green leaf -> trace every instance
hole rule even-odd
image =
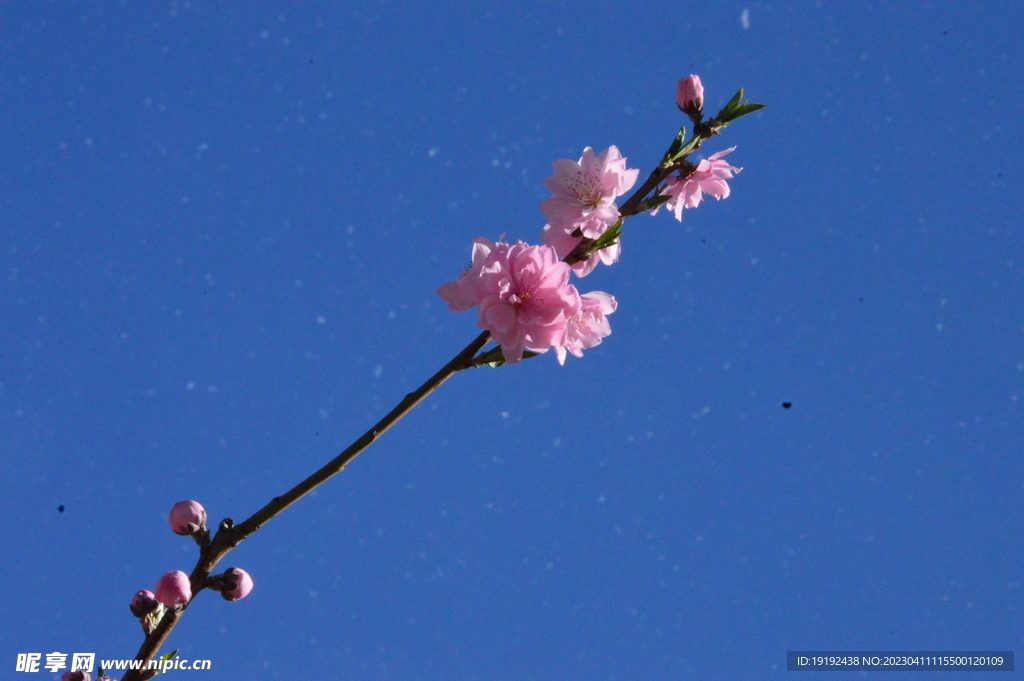
[[[617,222],[606,230],[594,243],[591,249],[591,253],[613,245],[621,234],[621,227],[624,221],[620,218]]]
[[[743,95],[743,90],[741,87],[736,94],[718,114],[713,119],[719,128],[724,127],[729,123],[743,116],[766,107],[764,104],[749,103],[742,101]]]
[[[744,93],[743,88],[740,88],[730,101],[726,105],[723,109],[723,111],[728,111],[732,109],[738,105],[741,101]]]
[[[745,103],[733,109],[731,121],[767,107],[767,105],[755,103]]]
[[[644,212],[655,209],[668,201],[672,198],[670,195],[664,195],[657,192],[654,196],[642,202],[638,208],[638,212]]]
[[[677,160],[673,157],[677,155],[682,146],[686,136],[686,128],[684,124],[680,129],[677,135],[664,156],[662,161],[662,165],[666,165]]]
[[[158,658],[158,659],[162,661],[168,661],[178,654],[179,651],[177,649]],[[160,670],[159,668],[156,673],[161,673],[161,668]],[[162,670],[163,671],[166,672],[166,670]]]

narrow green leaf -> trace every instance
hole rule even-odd
[[[675,159],[673,158],[679,151],[681,149],[686,136],[686,128],[684,124],[680,129],[668,150],[663,157],[662,164],[663,165],[673,162]]]
[[[177,649],[158,658],[158,659],[165,662],[170,660],[180,652]],[[158,674],[162,672],[166,674],[166,669],[157,669]]]
[[[638,212],[644,212],[655,209],[668,201],[672,198],[670,195],[663,195],[659,193],[641,203],[638,207]]]
[[[767,105],[755,103],[744,103],[734,109],[731,121],[767,107]]]
[[[722,110],[724,112],[729,111],[738,105],[742,99],[744,91],[742,87],[737,92],[733,97]]]
[[[614,244],[621,234],[621,227],[624,221],[620,218],[617,222],[606,230],[594,243],[591,249],[591,253],[605,248]]]

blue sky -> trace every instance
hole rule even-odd
[[[682,679],[782,677],[786,650],[1020,650],[1023,639],[1024,264],[1020,164],[1024,99],[1019,3],[465,3],[177,4],[6,4],[0,25],[0,511],[8,536],[1,564],[0,663],[12,669],[18,652],[96,652],[99,658],[132,658],[142,638],[127,601],[169,569],[192,570],[196,546],[168,531],[165,515],[177,500],[199,499],[214,519],[243,519],[335,455],[477,335],[473,313],[451,314],[433,291],[466,265],[474,236],[538,241],[552,161],[615,144],[645,178],[684,121],[673,101],[676,80],[700,73],[712,112],[740,88],[770,108],[735,123],[700,153],[736,146],[731,198],[687,212],[681,225],[664,213],[626,221],[622,261],[579,284],[612,293],[620,303],[605,343],[560,367],[551,354],[513,366],[460,373],[332,481],[263,528],[224,561],[254,575],[254,594],[235,604],[201,593],[169,640],[186,657],[213,661],[203,679],[336,677],[358,679]]]

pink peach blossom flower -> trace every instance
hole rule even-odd
[[[489,239],[481,238],[474,239],[472,250],[472,263],[459,276],[456,280],[444,284],[436,290],[437,294],[448,303],[448,307],[451,311],[458,312],[464,311],[478,304],[478,297],[475,292],[474,287],[479,276],[481,269],[496,246]]]
[[[672,198],[664,205],[675,213],[676,219],[681,221],[683,208],[696,208],[700,203],[705,193],[718,199],[727,198],[731,192],[726,180],[733,178],[733,173],[743,170],[732,166],[720,158],[736,149],[734,147],[712,155],[699,163],[694,172],[684,179],[674,176],[668,179],[664,193]],[[657,213],[657,209],[651,213]]]
[[[703,98],[704,90],[698,75],[691,75],[687,78],[682,79],[678,82],[676,96],[676,101],[678,108],[689,116],[693,116],[701,113],[703,104]]]
[[[440,287],[437,292],[453,310],[460,311],[475,305],[478,309],[477,326],[490,332],[494,340],[501,345],[506,362],[513,363],[520,362],[524,349],[542,353],[561,344],[565,335],[566,321],[578,313],[581,304],[577,289],[568,283],[570,267],[560,260],[554,248],[546,245],[532,246],[520,241],[510,244],[502,242],[493,243],[486,239],[476,239],[474,243],[473,264],[454,281]]]
[[[230,568],[223,574],[224,588],[221,592],[222,597],[226,600],[231,601],[235,601],[245,597],[253,590],[254,583],[250,575],[245,571],[239,568]]]
[[[564,337],[567,320],[577,314],[581,306],[579,294],[574,286],[568,284],[571,268],[558,258],[554,248],[545,245],[534,246],[518,241],[511,245],[499,243],[481,272],[478,281],[478,327],[490,331],[495,341],[501,345],[506,362],[515,363],[521,360],[524,349],[544,353],[551,347],[560,345]]]
[[[553,163],[554,175],[544,180],[544,184],[555,195],[541,203],[541,211],[550,222],[561,227],[577,226],[589,219],[596,219],[610,225],[618,221],[619,213],[614,200],[632,187],[638,178],[639,169],[626,169],[626,158],[621,156],[617,148],[613,145],[596,157],[591,147],[586,147],[580,160],[560,159]]]
[[[581,296],[581,311],[569,320],[566,326],[566,335],[563,345],[555,348],[559,363],[564,364],[567,350],[577,357],[583,357],[583,350],[599,345],[604,337],[610,335],[611,329],[606,317],[617,309],[617,302],[612,295],[599,291],[593,291]]]
[[[177,534],[184,536],[191,535],[204,528],[207,520],[207,515],[202,505],[195,501],[188,500],[176,503],[172,508],[168,520],[172,530]]]
[[[183,571],[173,571],[167,573],[160,578],[154,590],[156,599],[168,608],[172,609],[188,602],[192,596],[190,582],[188,577]]]

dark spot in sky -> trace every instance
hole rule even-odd
[[[785,409],[790,409],[792,406],[792,402],[782,402],[782,407]]]
[[[861,297],[859,299],[860,302],[863,302],[865,298]]]
[[[704,238],[701,239],[702,243],[706,243],[706,239],[702,239]]]
[[[314,59],[312,58],[310,58],[309,61],[310,64],[313,64],[314,63]]]
[[[65,509],[64,505],[59,505],[58,507],[58,511],[61,513],[63,513]]]

